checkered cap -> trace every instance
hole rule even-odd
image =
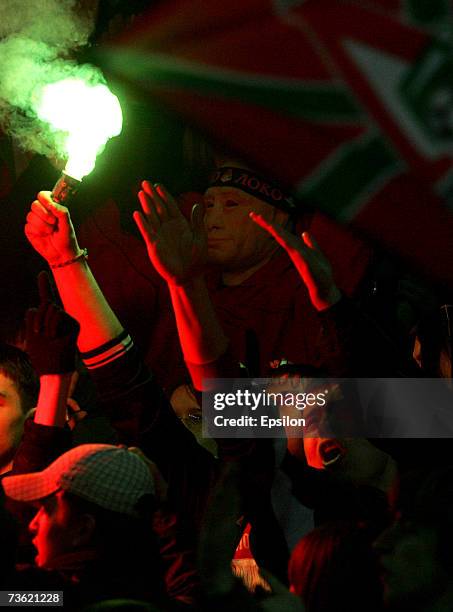
[[[139,499],[146,494],[155,494],[154,482],[146,463],[134,453],[125,448],[102,444],[85,444],[76,447],[60,456],[47,468],[39,472],[5,477],[2,482],[6,494],[13,499],[26,502],[35,501],[48,496],[62,489],[109,510],[133,516],[137,515],[135,507]]]

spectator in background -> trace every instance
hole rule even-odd
[[[0,475],[8,472],[11,468],[13,458],[21,439],[25,421],[36,404],[39,386],[38,378],[30,363],[28,356],[22,351],[10,345],[2,343],[0,347]]]
[[[71,604],[74,598],[81,603],[114,597],[135,597],[156,601],[163,597],[162,570],[155,536],[152,529],[152,516],[156,507],[155,484],[147,464],[138,456],[126,448],[97,444],[89,444],[76,447],[57,458],[50,466],[39,472],[8,476],[2,480],[5,493],[13,500],[37,504],[39,509],[29,526],[37,552],[36,563],[37,567],[56,571],[56,580],[65,591]]]
[[[277,228],[285,228],[290,234],[297,233],[296,225],[301,213],[291,198],[284,194],[281,188],[239,160],[222,158],[205,193],[205,224],[208,240],[208,262],[218,272],[218,276],[208,277],[209,291],[218,315],[238,360],[246,363],[252,375],[269,375],[276,366],[285,362],[319,365],[322,360],[318,348],[320,325],[316,312],[318,308],[309,295],[310,288],[301,278],[295,266],[269,233],[262,231],[254,221],[253,215]],[[362,269],[351,270],[348,291],[356,285],[366,266],[369,254],[367,249],[350,238],[356,250],[362,250]],[[320,231],[327,230],[318,219],[305,219],[305,229],[313,229],[309,241]],[[324,296],[328,301],[320,306],[321,310],[339,301],[341,294],[332,282],[332,295]],[[251,356],[247,359],[248,352],[254,354],[254,363]]]
[[[337,612],[348,612],[352,610],[365,610],[369,612],[376,612],[382,609],[382,594],[376,564],[371,545],[373,537],[365,530],[352,523],[328,523],[315,529],[301,539],[292,553],[289,565],[290,591],[301,598],[308,612],[323,612],[333,610]]]
[[[439,377],[448,379],[452,379],[452,350],[453,328],[453,308],[451,304],[443,304],[441,307],[426,314],[421,319],[413,331],[414,341],[413,358],[422,370],[425,376],[432,377]]]

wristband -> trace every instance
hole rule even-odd
[[[54,264],[49,264],[49,267],[52,269],[62,268],[77,262],[83,259],[83,260],[87,260],[88,258],[88,252],[87,248],[85,248],[81,250],[81,251],[78,255],[73,258],[70,259],[60,263]]]

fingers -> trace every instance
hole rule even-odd
[[[45,210],[54,215],[55,217],[60,218],[67,216],[69,213],[68,208],[52,200],[51,196],[51,192],[47,191],[40,191],[37,196],[39,203],[43,206]]]
[[[44,322],[44,327],[45,335],[50,338],[56,338],[58,334],[58,327],[60,322],[62,318],[62,314],[59,308],[52,304],[48,304],[45,311]]]
[[[51,235],[55,230],[57,219],[54,217],[50,217],[43,219],[43,214],[37,214],[34,209],[32,204],[32,210],[27,214],[26,221],[26,225],[32,232],[36,234],[47,235]]]
[[[181,212],[176,201],[163,185],[157,183],[154,185],[148,181],[143,181],[142,186],[143,190],[151,199],[154,205],[157,214],[161,222],[173,218],[177,218],[181,216]]]
[[[71,333],[76,336],[79,331],[79,326],[78,322],[64,312],[60,307],[53,303],[48,301],[42,301],[39,308],[31,308],[26,312],[25,319],[27,334],[41,334],[50,339],[54,339],[60,336]]]
[[[194,233],[196,237],[202,238],[205,236],[204,215],[204,209],[202,205],[197,203],[192,207],[191,216],[191,226]]]
[[[158,194],[161,201],[165,204],[168,214],[170,218],[179,218],[182,214],[178,205],[176,201],[171,194],[170,194],[163,184],[156,184],[155,189]]]
[[[143,181],[142,186],[145,193],[149,196],[150,200],[150,204],[154,209],[154,211],[160,222],[161,223],[169,219],[170,215],[165,196],[162,187],[157,185],[155,186],[148,181]]]
[[[154,185],[148,181],[142,181],[142,189],[138,195],[143,213],[136,211],[133,217],[142,236],[147,243],[152,239],[153,234],[156,234],[161,226],[164,222],[174,218],[181,217],[181,213],[175,200],[163,186],[159,184]],[[197,212],[196,221],[197,227],[199,224],[199,218]]]
[[[48,304],[39,306],[39,308],[31,308],[27,310],[25,318],[26,326],[28,332],[40,333],[44,323],[47,312]]]
[[[249,214],[250,217],[254,222],[265,230],[286,250],[293,247],[295,245],[293,244],[294,238],[292,234],[291,234],[280,225],[276,223],[269,221],[265,220],[261,215],[256,213],[252,211]]]
[[[68,425],[71,430],[77,425],[77,423],[84,419],[88,415],[87,411],[81,409],[79,405],[72,397],[68,397],[67,402],[67,415],[66,419]]]
[[[51,233],[58,222],[58,219],[69,217],[69,212],[67,208],[52,201],[50,192],[46,191],[42,191],[38,193],[37,200],[33,201],[31,205],[31,209],[27,216],[27,224],[30,224],[33,232]]]
[[[303,241],[304,241],[305,245],[312,249],[319,251],[321,250],[313,235],[311,233],[304,231],[301,236]]]
[[[53,297],[49,277],[46,271],[41,271],[38,276],[38,287],[40,300],[40,304],[38,308],[30,308],[26,313],[25,317],[26,327],[29,332],[40,333],[45,329],[45,335],[49,337],[55,337],[58,323],[60,310],[53,302]]]
[[[35,245],[35,241],[43,238],[43,233],[41,232],[36,231],[27,223],[24,228],[24,232],[27,238],[32,245],[33,246]]]
[[[43,270],[39,273],[37,278],[38,284],[38,288],[40,300],[41,303],[53,302],[54,298],[50,278],[47,272]]]
[[[277,239],[279,236],[278,232],[277,225],[264,219],[261,215],[252,211],[249,214],[249,216],[252,220],[254,222],[265,230],[269,233],[275,238]]]
[[[41,304],[38,309],[30,309],[33,313],[33,320],[32,331],[37,334],[45,331],[45,335],[48,337],[54,337],[56,327],[54,323],[55,313],[56,309],[54,305],[48,302]]]
[[[57,218],[52,211],[46,209],[40,201],[36,200],[31,204],[31,213],[38,218],[43,222],[53,226],[57,223]]]
[[[67,400],[66,420],[68,425],[71,430],[73,430],[79,422],[83,420],[88,414],[85,410],[81,409],[79,405],[73,398],[69,397]]]
[[[138,195],[139,200],[142,207],[143,212],[148,222],[155,232],[160,227],[161,221],[154,206],[152,198],[150,197],[148,193],[144,191],[140,191]]]
[[[31,204],[31,209],[26,218],[26,234],[30,236],[41,236],[50,235],[59,227],[59,222],[64,220],[69,223],[69,213],[67,208],[58,204],[53,202],[50,197],[50,192],[42,191],[38,195],[38,199]]]
[[[149,219],[142,213],[138,211],[134,211],[133,218],[141,235],[147,246],[149,246],[153,243],[156,234],[156,230],[149,221]]]
[[[67,405],[67,412],[72,414],[70,415],[72,415],[76,413],[82,412],[80,406],[76,400],[70,396],[71,397],[68,397],[66,401]]]

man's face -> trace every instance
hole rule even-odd
[[[382,533],[376,541],[374,545],[379,554],[379,558],[384,586],[384,595],[385,603],[390,607],[394,606],[398,607],[402,604],[417,605],[417,609],[424,609],[424,605],[436,598],[443,592],[448,578],[438,561],[438,536],[434,527],[430,527],[406,520],[400,519]]]
[[[288,218],[285,213],[258,199],[235,188],[227,187],[210,187],[205,194],[205,224],[208,236],[208,256],[211,263],[219,266],[226,271],[242,271],[254,266],[267,259],[276,250],[276,244],[273,238],[250,219],[249,213],[253,211],[260,214],[266,219],[283,223]]]
[[[74,540],[75,526],[73,513],[67,500],[64,496],[64,492],[60,491],[40,501],[38,511],[29,525],[29,529],[33,536],[33,544],[37,550],[37,555],[35,561],[38,567],[50,569],[54,568],[54,561],[59,557],[70,552],[74,552]]]
[[[22,435],[25,417],[22,410],[21,400],[15,383],[8,377],[0,372],[0,472],[9,464],[20,441]]]
[[[363,438],[324,439],[307,436],[304,440],[304,448],[308,464],[312,467],[319,469],[325,469],[340,478],[358,485],[374,485],[382,478],[390,457],[367,440]]]

